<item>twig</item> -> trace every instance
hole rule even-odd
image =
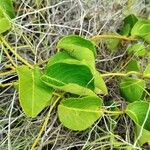
[[[4,87],[2,88],[9,86],[13,86],[15,84],[13,83],[8,83],[6,84],[0,84],[0,87]]]
[[[29,67],[32,68],[34,67],[31,65],[24,59],[16,52],[14,52],[16,51],[12,49],[12,48],[4,38],[1,34],[0,37],[1,43],[3,43],[15,56],[21,61]]]
[[[15,68],[17,66],[14,62],[10,55],[9,56],[8,50],[4,47],[2,43],[0,44],[2,44],[2,48],[7,56],[7,57],[10,61]]]
[[[15,70],[11,70],[7,72],[4,72],[0,73],[0,76],[6,76],[16,72]]]
[[[51,105],[48,113],[46,117],[42,127],[38,135],[33,144],[31,148],[31,150],[35,150],[35,148],[39,141],[41,136],[42,136],[43,133],[48,123],[48,121],[50,117],[50,115],[57,102],[59,101],[60,97],[58,97],[54,102],[52,105],[52,107]]]
[[[118,39],[130,41],[136,41],[136,39],[132,37],[128,37],[119,35],[115,35],[109,34],[111,35],[107,34],[109,35],[105,34],[107,35],[98,35],[94,36],[89,40],[95,41],[93,42],[100,41],[102,39]]]
[[[135,71],[131,71],[126,73],[122,73],[118,72],[119,73],[115,72],[117,73],[111,73],[101,74],[102,77],[113,76],[127,76],[133,74],[134,74],[138,75],[143,76],[143,74]],[[145,77],[147,76],[145,75],[144,75]]]

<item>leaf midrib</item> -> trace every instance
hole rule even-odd
[[[126,88],[134,85],[137,84],[137,85],[137,86],[142,87],[138,85],[139,81],[140,82],[142,83],[142,80],[140,80],[136,82],[122,87],[120,88]],[[120,83],[123,84],[127,82],[125,82]]]
[[[34,89],[35,87],[34,83],[35,84],[34,76],[34,72],[32,72],[32,83],[33,81],[32,86],[32,116],[34,113],[33,114],[34,110],[34,106],[33,108],[34,104],[35,93]]]
[[[99,110],[94,110],[86,109],[82,109],[78,108],[68,107],[64,105],[60,104],[59,106],[60,106],[73,111],[80,111],[85,112],[96,113],[100,113],[101,112],[102,114],[102,111],[99,107]]]

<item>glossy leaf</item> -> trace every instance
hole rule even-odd
[[[128,105],[126,109],[126,112],[129,116],[134,122],[136,126],[136,139],[137,139],[142,129],[142,133],[141,136],[138,141],[140,145],[142,145],[146,143],[146,142],[150,142],[150,104],[148,102],[144,101],[137,101],[139,102],[134,102]],[[142,127],[143,125],[143,129]]]
[[[102,102],[102,101],[99,97],[95,96],[96,97],[87,96],[89,97],[77,98],[70,98],[63,100],[59,106],[58,107],[58,115],[60,120],[64,126],[70,129],[77,131],[81,131],[86,129],[92,126],[96,120],[98,120],[102,115],[103,114],[101,110]]]
[[[90,70],[93,75],[92,79],[93,77],[95,87],[94,92],[98,94],[107,94],[108,92],[107,88],[103,79],[98,71],[96,71],[95,67],[94,69],[90,69],[92,68],[88,66],[87,62],[81,61],[79,61],[72,57],[65,51],[61,52],[59,52],[50,58],[46,67],[46,70],[48,70],[48,68],[52,65],[56,63],[59,63],[64,62],[68,60],[71,60],[77,63],[77,64],[80,63],[86,65]]]
[[[136,16],[133,14],[132,14],[128,16],[123,20],[124,24],[120,32],[121,35],[125,35],[128,36],[130,34],[131,30],[135,24],[138,20]]]
[[[146,41],[149,42],[150,40],[149,38],[150,34],[150,20],[141,20],[137,22],[133,28],[131,32],[131,35],[134,36],[138,36],[142,38]]]
[[[75,58],[86,63],[90,69],[93,75],[95,80],[94,81],[95,87],[96,85],[95,92],[98,94],[106,94],[108,93],[107,88],[103,79],[100,74],[96,71],[95,64],[96,49],[94,44],[90,41],[88,40],[75,35],[71,35],[63,38],[59,41],[57,47],[64,50],[65,51],[67,51],[70,56]]]
[[[46,70],[52,65],[56,63],[63,62],[66,60],[71,60],[71,59],[76,61],[76,59],[70,56],[66,51],[61,51],[63,52],[59,52],[49,58],[48,63],[46,66]]]
[[[90,50],[94,55],[95,57],[96,55],[96,49],[94,43],[89,40],[88,40],[77,35],[68,35],[70,36],[66,36],[59,41],[57,45],[57,48],[63,49],[69,52],[73,55],[78,59],[79,58],[80,60],[80,57],[84,57],[81,59],[85,59],[83,58],[87,59],[84,55],[80,55],[82,56],[78,55],[81,53]],[[79,54],[74,54],[71,53],[76,53],[75,52],[75,51],[79,51]]]
[[[142,44],[135,44],[129,47],[128,48],[127,50],[128,54],[134,54],[134,56],[141,57],[145,56],[145,55],[147,51],[144,45]]]
[[[70,35],[72,36],[66,36],[59,41],[57,45],[57,48],[62,49],[63,49],[63,50],[68,52],[70,56],[74,57],[74,58],[79,60],[81,61],[85,61],[93,71],[95,67],[95,62],[96,50],[94,44],[90,41],[75,35]]]
[[[14,18],[15,16],[15,12],[13,6],[13,4],[12,0],[0,0],[0,7],[4,8],[3,9],[10,18]]]
[[[141,36],[143,36],[150,33],[150,27],[149,29],[150,24],[150,20],[139,20],[135,25],[132,30],[132,32],[131,30],[132,35]]]
[[[120,89],[122,97],[127,101],[132,102],[141,100],[145,87],[145,81],[141,79],[127,78],[126,78],[122,80],[120,84]]]
[[[53,89],[44,84],[41,80],[41,75],[42,75],[40,71],[37,67],[32,70],[25,66],[21,66],[17,68],[17,72],[19,77],[19,98],[20,104],[23,110],[28,117],[36,117],[45,107],[49,105],[51,100]]]
[[[45,73],[42,77],[42,81],[46,83],[48,85],[52,87],[57,88],[64,91],[80,95],[95,95],[93,91],[94,91],[95,86],[94,85],[94,81],[93,76],[89,68],[83,63],[77,60],[69,59],[62,61],[49,66],[48,65]]]

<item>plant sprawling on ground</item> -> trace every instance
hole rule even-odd
[[[32,49],[32,44],[26,35],[22,34],[23,41],[20,47],[26,48],[26,42],[28,47],[36,57],[33,65],[30,57],[28,62],[10,43],[5,36],[13,28],[18,37],[20,32],[13,21],[17,17],[11,0],[6,1],[2,0],[0,3],[0,38],[2,53],[1,62],[5,62],[7,57],[8,63],[4,64],[7,71],[1,71],[0,76],[10,76],[16,74],[14,81],[1,82],[0,86],[4,89],[13,86],[15,90],[12,106],[14,104],[15,96],[18,92],[18,102],[15,109],[19,110],[17,113],[23,112],[24,119],[34,121],[44,113],[44,119],[41,127],[37,127],[37,136],[33,135],[33,139],[27,148],[32,150],[37,148],[41,149],[45,146],[49,146],[52,148],[56,141],[50,140],[44,142],[42,137],[49,135],[47,128],[49,120],[51,120],[53,111],[58,115],[58,119],[57,126],[63,125],[64,130],[74,131],[73,133],[81,134],[83,131],[87,131],[91,128],[87,142],[80,146],[83,149],[109,149],[110,145],[104,142],[111,141],[111,147],[119,149],[137,149],[150,147],[150,106],[149,97],[150,61],[149,63],[150,53],[149,45],[150,41],[150,20],[131,14],[127,15],[124,19],[121,27],[115,32],[93,36],[89,38],[75,34],[67,35],[58,40],[54,48],[58,51],[45,60],[38,61],[38,45],[36,49]],[[97,50],[99,45],[103,45],[112,55],[118,54],[120,49],[125,49],[124,55],[121,58],[114,72],[110,71],[106,68],[99,70],[97,64],[97,60],[99,53]],[[9,125],[1,123],[2,131],[2,139],[1,147],[8,141],[8,149],[13,148],[11,141],[10,131],[12,126],[10,114],[9,119]],[[132,124],[132,135],[125,135],[119,131],[124,125],[118,120],[123,117],[127,118],[126,123]],[[118,89],[117,97],[110,96],[110,87],[114,84],[118,85],[116,92]],[[96,140],[90,142],[90,137],[96,125]],[[46,35],[39,36],[44,32],[41,26],[41,31],[35,33],[42,39],[41,44]],[[39,10],[44,9],[39,7],[43,4],[37,0],[36,3]],[[3,131],[4,127],[8,128],[8,138],[6,141],[7,136]],[[21,120],[13,126],[19,126],[23,123]],[[21,141],[20,145],[14,149],[20,149],[21,143],[26,141]],[[44,18],[42,12],[39,17]],[[120,102],[116,101],[118,96]],[[99,57],[99,62],[103,61]],[[102,124],[107,124],[106,128]],[[10,112],[13,113],[11,107]],[[117,104],[121,103],[121,105],[115,105]],[[59,131],[61,130],[56,127]]]

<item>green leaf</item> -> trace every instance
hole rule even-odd
[[[6,18],[0,18],[0,34],[5,32],[11,28],[11,24],[9,20]]]
[[[144,45],[142,44],[135,44],[129,47],[128,48],[127,50],[128,54],[133,54],[138,57],[142,57],[145,56],[145,55],[147,51]]]
[[[126,70],[127,72],[132,71],[140,72],[140,68],[138,62],[137,61],[133,59],[133,60],[130,61],[127,65]]]
[[[49,105],[51,100],[53,89],[44,84],[41,80],[41,75],[42,75],[40,71],[37,67],[32,70],[31,70],[26,66],[21,66],[17,68],[17,73],[19,77],[19,98],[20,104],[23,110],[28,117],[36,117],[45,107]]]
[[[59,52],[49,58],[48,63],[46,66],[46,72],[48,68],[54,64],[57,63],[66,62],[64,61],[71,60],[76,61],[76,59],[70,56],[66,51],[61,51],[63,52]]]
[[[0,7],[4,8],[3,9],[10,18],[14,18],[15,16],[15,12],[13,6],[13,4],[12,0],[0,0]]]
[[[130,34],[131,30],[135,24],[138,20],[136,16],[133,14],[132,14],[128,16],[123,20],[124,24],[120,32],[121,35],[125,35],[128,36]]]
[[[71,35],[63,38],[58,42],[57,47],[64,50],[62,54],[62,52],[59,54],[55,56],[51,59],[50,60],[48,64],[50,64],[66,59],[76,59],[81,61],[89,67],[93,75],[95,87],[95,92],[98,94],[108,94],[107,88],[103,79],[100,74],[100,73],[97,72],[95,66],[95,60],[96,52],[95,45],[90,41],[86,39],[80,37],[76,35]],[[66,52],[68,53],[65,53]]]
[[[100,94],[108,94],[108,90],[106,85],[101,75],[97,70],[94,75],[94,79],[95,89],[95,93]]]
[[[124,25],[119,33],[122,35],[128,36],[130,33],[131,29],[129,24],[125,24],[127,25]]]
[[[137,22],[132,29],[131,34],[137,36],[143,36],[150,33],[150,29],[146,27],[149,27],[150,23],[150,20],[141,20],[137,21]]]
[[[64,91],[80,95],[95,95],[93,91],[94,91],[95,85],[94,87],[94,82],[93,75],[88,67],[83,63],[77,60],[70,59],[66,59],[66,60],[56,63],[52,64],[54,65],[47,66],[46,72],[45,73],[42,77],[42,81],[46,83],[48,85],[52,87],[57,88]]]
[[[5,32],[11,28],[11,23],[9,19],[9,17],[11,18],[15,17],[15,13],[13,9],[13,7],[12,0],[1,0],[0,3],[0,34]]]
[[[148,43],[150,43],[150,34],[144,36],[144,40]]]
[[[142,134],[138,141],[140,145],[142,145],[146,143],[146,142],[150,142],[150,104],[148,102],[144,101],[138,101],[134,102],[128,105],[126,109],[126,112],[129,116],[135,123],[136,127],[136,137],[137,139],[141,131],[142,130]],[[140,128],[142,128],[142,127],[143,125],[143,129]]]
[[[132,30],[131,33],[132,36],[138,36],[142,38],[147,42],[149,42],[150,41],[149,36],[150,38],[150,20],[139,20],[135,25]]]
[[[11,24],[10,21],[6,15],[4,14],[3,10],[4,9],[0,7],[0,34],[5,32],[11,28]]]
[[[101,110],[102,103],[102,99],[98,98],[100,97],[94,96],[95,97],[87,96],[89,97],[77,98],[70,98],[63,100],[59,106],[58,107],[58,115],[60,120],[64,126],[70,129],[77,131],[81,131],[86,129],[92,126],[96,120],[98,120],[102,115],[103,114]]]
[[[143,72],[144,77],[150,78],[150,64],[148,64],[145,69],[144,74]]]
[[[131,33],[133,34],[131,35],[142,36],[149,34],[150,32],[149,25],[150,27],[150,20],[140,20],[135,24],[134,28],[133,28]]]
[[[59,41],[57,45],[57,48],[62,49],[65,51],[67,51],[69,54],[71,56],[78,60],[87,62],[87,63],[92,70],[94,70],[95,66],[95,62],[96,50],[94,44],[90,41],[80,37],[81,36],[73,35],[68,35],[70,36],[66,36]]]
[[[145,87],[145,81],[141,79],[127,78],[126,78],[122,80],[120,84],[120,89],[122,97],[126,100],[130,102],[137,101],[141,100],[141,98],[143,94]]]
[[[89,50],[93,53],[96,58],[96,49],[94,43],[91,41],[81,37],[77,35],[68,35],[70,36],[66,36],[64,37],[58,42],[57,47],[61,49],[63,49],[71,53],[77,53],[74,51],[79,51],[79,54],[72,54],[73,55],[78,59],[84,59],[85,57],[84,55],[80,55],[82,56],[78,55],[81,53],[81,54]]]
[[[93,75],[93,77],[92,77],[94,81],[95,88],[94,92],[98,94],[107,94],[108,92],[107,88],[103,79],[98,71],[96,71],[95,67],[94,69],[90,69],[92,68],[88,66],[87,62],[81,61],[79,61],[72,57],[65,51],[62,52],[59,52],[50,58],[46,67],[46,73],[49,69],[51,65],[52,67],[52,65],[57,63],[66,62],[71,60],[77,63],[78,65],[78,63],[81,64],[79,63],[86,65],[90,70]],[[47,78],[46,79],[47,81]]]

